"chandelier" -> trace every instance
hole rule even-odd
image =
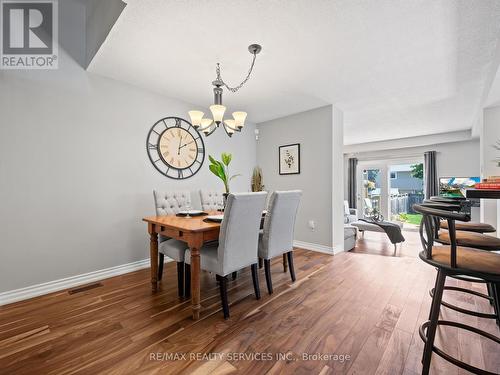
[[[198,130],[209,137],[221,124],[229,138],[236,132],[241,132],[244,126],[247,115],[247,113],[242,111],[232,112],[232,119],[224,119],[224,115],[226,111],[226,107],[222,103],[223,86],[230,92],[234,93],[241,89],[249,79],[254,67],[256,56],[263,48],[257,44],[251,44],[248,48],[249,52],[253,55],[252,61],[247,75],[243,81],[236,87],[231,87],[225,83],[221,76],[221,70],[219,62],[216,65],[216,79],[212,82],[214,95],[214,104],[209,107],[213,118],[204,117],[204,112],[196,110],[188,111],[192,125]]]

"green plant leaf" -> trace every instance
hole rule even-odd
[[[218,164],[212,164],[208,166],[210,167],[209,168],[212,173],[221,179],[224,180],[221,174],[220,167]]]
[[[240,176],[241,176],[241,174],[238,174],[231,176],[229,179],[230,182],[233,178]]]
[[[221,162],[219,161],[217,162],[220,170],[221,178],[223,181],[227,181],[227,177],[225,165]]]
[[[222,153],[221,158],[223,163],[227,166],[229,166],[230,163],[232,158],[232,155],[228,153]]]
[[[216,160],[210,155],[209,154],[209,159],[212,164],[216,164],[218,163],[217,160]]]

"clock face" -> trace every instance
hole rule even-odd
[[[181,179],[189,178],[198,172],[203,163],[205,155],[204,143],[199,133],[190,123],[183,119],[175,117],[167,117],[156,122],[148,133],[147,142],[148,155],[152,163],[157,170],[164,175],[170,178]]]

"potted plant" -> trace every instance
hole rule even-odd
[[[230,163],[232,159],[232,154],[226,153],[221,153],[221,161],[217,160],[213,157],[209,155],[209,159],[210,163],[209,168],[211,172],[221,179],[224,185],[225,190],[224,197],[224,207],[225,207],[228,194],[229,194],[230,190],[229,184],[231,180],[240,175],[238,174],[229,176],[229,172],[228,168]]]
[[[253,171],[252,180],[251,184],[252,192],[259,192],[264,190],[264,185],[262,184],[263,180],[262,176],[262,172],[261,168],[256,166]]]

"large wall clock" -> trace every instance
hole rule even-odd
[[[167,117],[157,121],[150,130],[147,137],[147,150],[150,161],[158,171],[167,177],[175,179],[185,179],[194,175],[200,170],[205,158],[205,148],[203,140],[199,132],[187,121],[181,118],[175,117]]]

